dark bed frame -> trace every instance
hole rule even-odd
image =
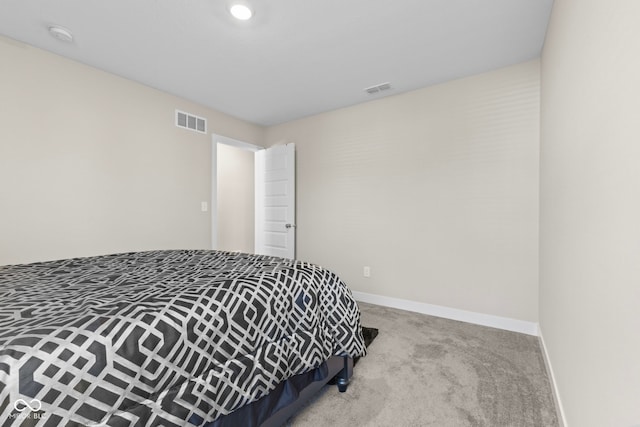
[[[268,395],[229,414],[207,425],[206,427],[236,427],[240,425],[244,427],[281,427],[306,403],[327,384],[336,384],[340,392],[346,392],[353,370],[353,358],[346,356],[332,356],[318,368],[307,373],[298,375],[282,383]]]
[[[334,356],[326,361],[329,372],[325,381],[319,381],[313,382],[301,391],[298,398],[293,402],[287,406],[277,411],[261,424],[260,427],[280,427],[284,425],[290,417],[294,414],[320,390],[325,384],[335,382],[339,391],[346,392],[353,370],[353,359],[346,356]]]

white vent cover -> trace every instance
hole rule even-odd
[[[187,129],[203,133],[207,133],[206,126],[206,119],[178,110],[176,110],[176,126]]]
[[[391,88],[391,84],[388,82],[384,83],[383,83],[369,87],[364,89],[367,93],[372,94],[374,94],[383,91],[388,90]]]

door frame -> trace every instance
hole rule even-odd
[[[210,210],[211,232],[211,249],[217,249],[218,243],[218,221],[217,186],[218,182],[217,177],[217,150],[218,144],[223,144],[232,146],[254,152],[265,149],[265,147],[260,146],[218,134],[212,133],[211,158],[211,195]]]

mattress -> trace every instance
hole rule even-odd
[[[346,285],[333,273],[311,263],[250,254],[197,250],[179,250],[130,253],[0,267],[0,419],[7,421],[2,426],[21,425],[198,426],[207,424],[265,396],[285,379],[315,369],[332,355],[362,356],[365,352],[358,307]]]

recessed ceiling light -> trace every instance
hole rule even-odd
[[[252,10],[247,6],[243,4],[235,4],[230,7],[230,12],[236,19],[243,20],[247,20],[251,18],[253,14]]]
[[[69,43],[73,42],[73,36],[71,32],[67,29],[56,25],[48,26],[48,30],[52,37],[64,42]]]

